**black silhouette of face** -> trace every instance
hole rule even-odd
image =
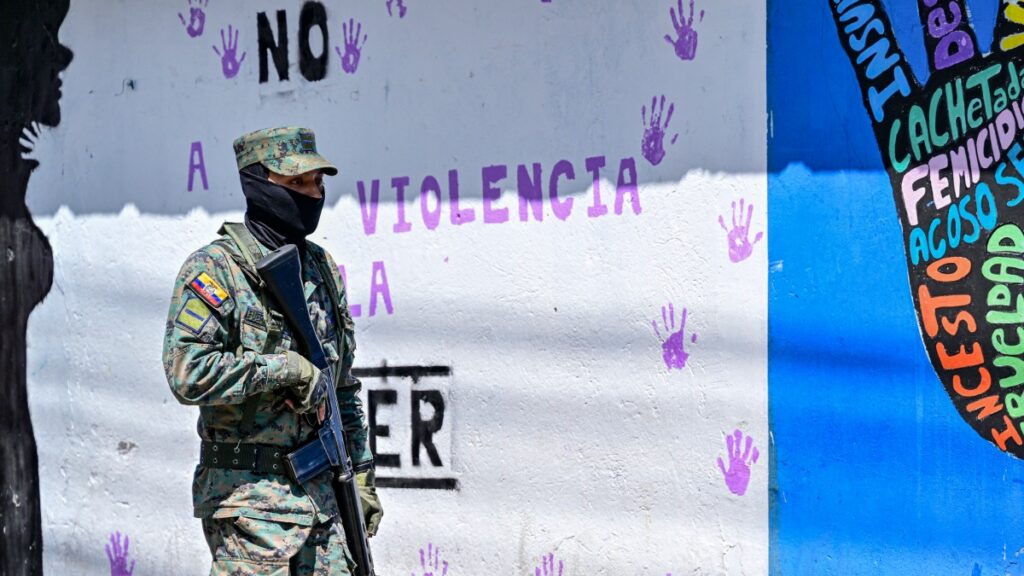
[[[68,12],[69,0],[40,2],[36,0],[6,0],[0,11],[0,71],[0,115],[0,120],[25,124],[34,121],[50,126],[57,126],[61,119],[60,99],[62,82],[59,74],[70,65],[73,54],[67,47],[59,43],[58,31]]]
[[[42,23],[44,32],[40,60],[40,67],[37,73],[37,96],[32,112],[32,118],[47,126],[56,126],[61,120],[60,104],[62,81],[58,75],[67,68],[73,57],[71,50],[58,42],[58,30],[68,12],[68,2],[55,2]]]

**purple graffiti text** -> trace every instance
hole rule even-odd
[[[759,455],[758,449],[752,446],[752,437],[746,436],[745,447],[741,448],[743,433],[738,429],[730,436],[726,436],[727,454],[729,461],[728,469],[720,456],[717,460],[718,465],[724,477],[725,482],[729,490],[734,494],[741,496],[746,493],[750,480],[751,466],[757,462]]]
[[[684,19],[682,0],[678,0],[678,15],[674,6],[670,8],[672,23],[677,36],[674,40],[670,35],[666,34],[664,38],[673,47],[676,54],[681,60],[691,60],[695,59],[698,42],[698,33],[693,26],[694,14],[694,0],[689,1],[689,19]],[[700,22],[704,16],[703,8],[700,12]]]
[[[187,186],[189,192],[193,191],[194,176],[197,171],[201,177],[202,185],[204,190],[209,190],[205,164],[202,145],[200,141],[195,141],[191,143],[189,159]]]
[[[576,169],[569,160],[559,160],[552,168],[546,179],[542,163],[520,164],[512,171],[508,165],[485,166],[481,170],[481,189],[482,201],[480,220],[486,224],[501,224],[511,221],[510,207],[502,205],[503,191],[514,186],[518,197],[518,222],[543,221],[547,212],[564,221],[573,213],[575,198],[559,196],[559,187],[576,179]],[[445,196],[440,180],[428,174],[420,182],[418,189],[420,214],[423,226],[428,230],[436,230],[441,223]],[[633,214],[641,214],[636,165],[632,156],[620,160],[613,207],[616,215],[623,214],[627,199]],[[367,182],[359,179],[356,184],[365,235],[374,235],[377,231],[381,185],[379,178]],[[407,196],[416,197],[416,186],[407,194],[412,182],[409,176],[397,176],[390,179],[396,205],[395,222],[390,231],[397,234],[413,231],[413,221],[407,217]],[[454,226],[470,223],[478,219],[476,208],[460,206],[460,176],[458,170],[452,168],[447,175],[448,222]],[[591,219],[606,215],[609,210],[601,195],[601,170],[605,165],[605,157],[598,156],[585,159],[586,170],[592,175],[592,205],[587,207],[587,214]]]
[[[378,304],[383,304],[384,310],[387,315],[394,315],[394,307],[384,261],[374,261],[372,265],[369,298],[369,317],[377,316]],[[362,317],[362,305],[351,301],[352,292],[349,286],[346,271],[344,265],[338,265],[339,270],[343,283],[350,298],[348,304],[350,312],[353,317]]]

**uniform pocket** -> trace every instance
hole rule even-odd
[[[268,336],[268,332],[266,316],[264,312],[261,308],[254,306],[250,306],[245,311],[242,318],[240,340],[241,345],[245,349],[259,353],[263,352]]]
[[[234,546],[231,557],[267,564],[288,564],[289,560],[300,551],[310,534],[311,528],[290,523],[251,518],[239,515],[232,524],[233,533],[231,540]]]

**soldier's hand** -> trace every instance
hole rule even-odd
[[[298,413],[303,414],[317,410],[317,415],[321,422],[325,416],[326,404],[329,382],[328,372],[319,370],[307,360],[301,357],[300,378],[293,388],[294,399],[286,400],[286,404]]]
[[[380,523],[383,513],[382,506],[376,492],[375,485],[375,475],[373,470],[356,473],[356,479],[368,537],[373,537],[376,533]]]

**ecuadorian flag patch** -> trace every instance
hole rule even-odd
[[[175,323],[195,335],[199,335],[210,319],[212,313],[202,300],[194,297],[189,297],[185,304],[178,313],[176,319]]]
[[[202,299],[215,308],[219,308],[223,302],[229,298],[228,293],[205,272],[201,272],[190,282],[190,286]]]

